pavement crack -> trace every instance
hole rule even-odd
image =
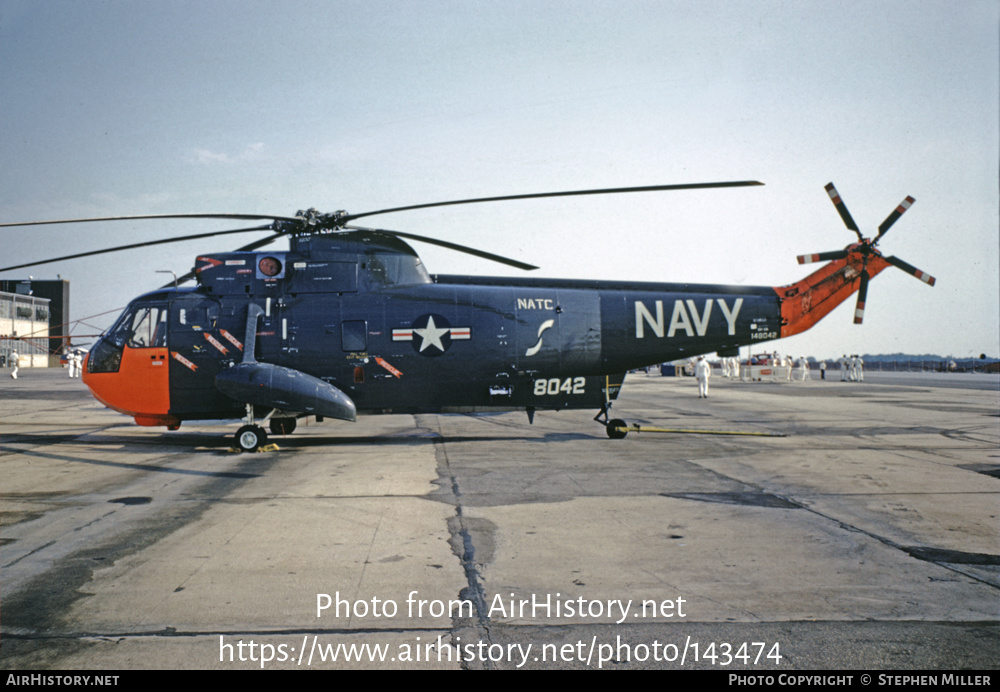
[[[461,492],[457,477],[451,469],[445,439],[439,428],[432,438],[439,466],[452,496],[455,507],[455,515],[449,523],[452,550],[460,560],[466,579],[466,587],[460,591],[460,597],[473,604],[475,611],[473,622],[463,622],[463,618],[457,615],[453,619],[452,637],[457,641],[463,638],[457,633],[466,628],[472,628],[488,646],[491,641],[490,632],[491,624],[485,592],[476,561],[475,545],[468,519],[465,515]],[[484,665],[488,668],[495,667],[487,660]]]

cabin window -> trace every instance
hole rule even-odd
[[[342,322],[342,350],[346,352],[358,352],[367,350],[367,323],[363,320],[354,320]]]
[[[207,330],[216,328],[218,314],[218,305],[210,304],[205,301],[188,301],[182,302],[178,301],[174,303],[173,323],[175,328],[179,325],[183,325],[195,330]]]

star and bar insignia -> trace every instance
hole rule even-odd
[[[471,339],[471,327],[452,327],[446,318],[438,314],[428,314],[416,318],[410,328],[392,329],[392,341],[411,341],[416,352],[428,356],[437,356],[446,352],[453,341]]]

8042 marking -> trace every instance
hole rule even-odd
[[[538,379],[534,381],[534,387],[533,392],[535,396],[557,395],[561,393],[575,395],[581,395],[585,393],[585,377]]]

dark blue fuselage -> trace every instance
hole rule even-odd
[[[145,310],[159,316],[166,337],[156,336],[169,355],[169,410],[149,414],[171,420],[240,417],[247,402],[236,401],[216,387],[216,376],[244,359],[247,337],[252,338],[254,360],[318,378],[346,394],[360,412],[418,412],[524,408],[601,408],[615,396],[627,370],[705,353],[734,351],[738,346],[780,337],[781,305],[774,288],[428,275],[412,248],[398,239],[371,232],[294,237],[290,252],[244,252],[198,257],[199,288],[160,291],[137,298],[115,328],[103,340],[107,352],[114,340],[128,357],[145,347],[128,332]]]

